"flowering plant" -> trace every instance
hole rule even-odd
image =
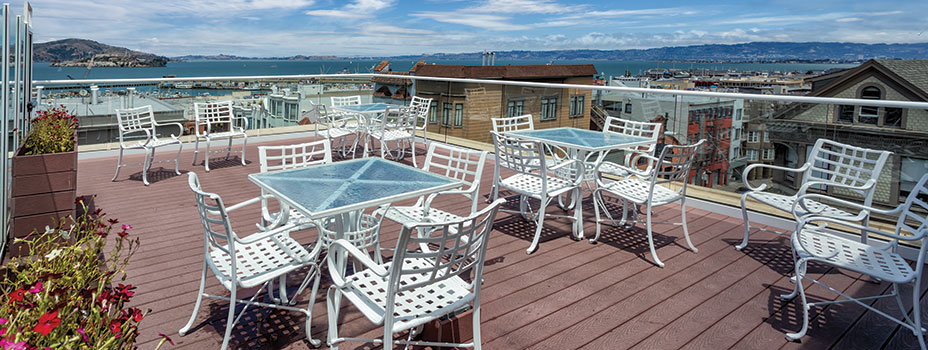
[[[6,276],[0,283],[3,294],[0,298],[0,349],[88,348],[97,349],[132,349],[138,334],[138,326],[149,311],[125,306],[135,294],[135,287],[129,284],[113,283],[115,277],[124,282],[126,278],[125,268],[139,245],[138,238],[129,238],[130,225],[117,226],[119,220],[110,218],[98,208],[90,212],[84,197],[78,197],[76,203],[84,214],[58,222],[55,228],[46,227],[45,235],[34,233],[21,240],[29,247],[30,256],[22,258],[14,258],[6,266]],[[104,255],[104,249],[108,246],[110,251]]]
[[[53,107],[47,110],[37,112],[37,116],[30,123],[30,132],[24,140],[23,149],[25,155],[45,154],[63,152],[69,152],[74,150],[74,133],[78,125],[77,117],[73,115],[63,106],[57,107]]]

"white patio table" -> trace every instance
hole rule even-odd
[[[591,172],[600,163],[604,160],[609,151],[646,145],[653,142],[648,138],[612,133],[607,133],[570,127],[559,127],[546,129],[509,131],[507,134],[525,141],[531,141],[562,148],[567,153],[566,158],[579,160],[586,165],[584,171]],[[564,206],[559,197],[559,205],[570,210],[576,203]],[[583,238],[582,225],[580,225],[579,237]]]

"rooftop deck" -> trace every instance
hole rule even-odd
[[[657,226],[655,238],[659,254],[667,268],[659,268],[652,264],[642,228],[624,229],[605,226],[599,245],[571,240],[568,220],[545,220],[548,228],[537,253],[525,255],[535,227],[515,214],[499,213],[488,249],[482,300],[482,327],[485,349],[618,349],[622,348],[671,349],[883,348],[890,349],[917,348],[917,343],[909,331],[855,305],[841,304],[813,309],[810,330],[802,343],[786,343],[783,332],[799,329],[796,303],[783,303],[777,296],[790,290],[791,253],[784,239],[767,232],[752,233],[752,242],[742,253],[733,248],[742,235],[741,220],[701,210],[688,209],[689,226],[698,254],[683,248],[681,228],[674,226]],[[115,169],[115,157],[80,160],[78,195],[96,195],[95,203],[111,216],[133,226],[131,234],[139,236],[143,243],[128,269],[128,282],[138,286],[133,306],[154,311],[142,322],[139,349],[153,348],[163,332],[173,339],[178,349],[216,349],[221,344],[228,302],[206,299],[192,333],[182,338],[176,334],[193,309],[201,265],[203,246],[202,232],[185,176],[176,176],[168,163],[154,165],[150,188],[141,184],[140,165],[124,169],[117,182],[109,182]],[[303,331],[303,314],[250,309],[233,332],[232,348],[300,349],[309,347]],[[191,166],[192,150],[184,150],[181,163],[182,172],[197,171],[205,191],[219,193],[226,203],[235,203],[259,195],[259,189],[245,178],[247,174],[258,171],[256,142],[251,142],[245,155],[250,165],[242,167],[237,160],[213,162],[211,173],[204,173],[202,165]],[[858,277],[811,264],[817,278],[852,296],[885,291],[890,286],[868,282]],[[381,331],[346,303],[340,334],[376,337]],[[329,283],[324,279],[313,313],[313,336],[324,340],[326,328],[325,291]],[[259,209],[235,211],[232,216],[236,231],[245,234],[253,232]],[[399,226],[385,221],[382,235],[383,247],[393,247]],[[591,204],[588,195],[584,205],[586,235],[595,233]],[[678,220],[679,206],[657,208],[658,220]],[[811,299],[832,299],[836,296],[815,285],[808,290]],[[467,204],[452,197],[434,205],[466,211]],[[487,193],[492,183],[492,165],[488,163],[480,192]],[[213,277],[208,280],[207,292],[222,295],[226,293]],[[296,239],[308,243],[316,234],[311,231],[295,233]],[[877,302],[879,308],[895,312],[896,304],[888,299]],[[370,344],[345,343],[344,348],[371,348]],[[142,155],[128,156],[128,162],[141,161]],[[264,142],[285,145],[297,140]],[[301,276],[293,276],[291,286],[297,284]]]

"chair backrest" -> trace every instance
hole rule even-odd
[[[361,105],[361,96],[356,95],[354,96],[335,97],[335,96],[331,97],[331,102],[332,106]]]
[[[465,191],[467,196],[471,199],[471,212],[475,212],[479,196],[479,189],[488,152],[461,148],[438,142],[431,142],[425,161],[423,170],[429,171],[462,181],[466,187]]]
[[[695,144],[678,146],[674,145],[667,145],[663,149],[654,168],[652,168],[650,180],[649,194],[654,194],[653,187],[665,183],[682,182],[682,186],[677,190],[677,194],[685,196],[688,178],[692,164],[706,140],[702,139]]]
[[[474,303],[479,306],[479,296],[486,251],[491,230],[499,207],[505,200],[499,199],[477,213],[459,220],[441,223],[420,223],[403,227],[399,236],[389,273],[386,306],[386,315],[392,315],[395,298],[410,298],[405,293],[418,288],[434,284],[450,278],[472,273],[469,290],[475,294]],[[417,248],[428,245],[432,249],[425,251]],[[410,275],[420,278],[415,279],[402,277]],[[425,231],[429,234],[419,234]],[[416,260],[420,263],[410,263]]]
[[[312,108],[309,110],[303,113],[303,116],[309,120],[309,121],[318,126],[320,124],[328,124],[329,121],[327,109],[326,109],[325,105],[318,105],[312,104]]]
[[[413,96],[411,101],[410,106],[414,110],[417,117],[416,123],[417,127],[422,129],[426,128],[428,115],[432,99],[430,98],[425,98],[417,96]]]
[[[491,132],[494,142],[494,148],[496,157],[494,173],[497,177],[501,176],[500,168],[504,168],[522,175],[536,177],[540,178],[543,186],[542,192],[546,192],[547,174],[546,160],[544,155],[541,150],[543,150],[541,143],[521,140],[506,134],[502,134],[497,132]],[[494,179],[495,182],[500,179]]]
[[[119,133],[119,141],[123,143],[124,135],[134,133],[143,132],[147,129],[151,137],[155,137],[154,132],[154,119],[151,105],[150,105],[140,107],[127,109],[116,109]]]
[[[819,139],[814,146],[806,163],[811,163],[811,167],[803,174],[802,184],[811,181],[824,181],[853,186],[862,186],[872,179],[877,180],[891,152],[871,149],[848,145],[825,139]],[[863,191],[856,191],[865,197],[865,205],[869,205],[872,200],[872,195],[876,186],[872,186],[868,189]]]
[[[332,158],[331,145],[329,139],[323,139],[317,141],[299,144],[279,146],[258,146],[260,165],[260,172],[264,173],[270,171],[307,167],[320,164],[328,164],[332,162]]]
[[[520,115],[520,116],[501,118],[491,118],[493,127],[493,131],[500,133],[521,130],[534,130],[533,118],[531,114]]]
[[[218,131],[228,131],[232,130],[234,114],[233,113],[233,101],[219,101],[215,102],[195,103],[195,113],[196,135],[199,136]],[[200,126],[204,126],[204,131],[201,133]]]
[[[415,127],[417,117],[414,110],[409,107],[387,107],[380,122],[381,130],[385,132],[388,131],[404,131],[412,133]]]
[[[218,250],[223,252],[230,256],[234,256],[236,235],[233,231],[226,209],[220,196],[213,193],[204,192],[201,188],[197,175],[193,172],[188,172],[188,184],[195,196],[198,214],[200,218],[204,232],[205,258],[216,276],[220,278],[236,278],[236,259],[231,260],[231,271],[221,271],[212,261],[209,257],[211,252]]]
[[[895,234],[906,237],[905,240],[911,241],[922,240],[921,247],[924,250],[928,244],[928,213],[928,182],[928,174],[924,174],[920,180],[911,191],[902,206],[902,212],[897,221]],[[920,256],[924,255],[923,251]]]
[[[649,139],[651,143],[626,150],[625,159],[625,164],[629,166],[635,166],[629,163],[635,154],[645,154],[650,156],[654,156],[659,137],[660,137],[661,123],[655,123],[631,121],[610,116],[606,120],[603,128],[603,132],[609,134],[616,134],[641,137]]]

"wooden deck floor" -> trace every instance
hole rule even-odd
[[[784,303],[776,296],[789,290],[790,252],[783,239],[767,232],[752,233],[752,242],[742,253],[733,248],[742,233],[741,220],[688,208],[689,226],[698,254],[683,248],[681,229],[674,226],[657,227],[655,240],[666,269],[651,264],[644,230],[606,227],[598,245],[570,240],[568,220],[550,220],[538,252],[531,255],[524,254],[535,227],[514,214],[500,213],[489,246],[483,294],[482,329],[485,349],[727,349],[830,348],[897,349],[918,347],[911,333],[856,305],[843,304],[814,309],[809,334],[799,343],[786,343],[783,332],[799,329],[796,303]],[[111,182],[116,157],[80,160],[78,187],[80,195],[96,195],[96,205],[121,222],[133,225],[132,234],[141,237],[142,246],[130,265],[128,282],[139,287],[133,305],[153,312],[143,321],[139,349],[153,348],[162,332],[172,337],[178,349],[213,349],[221,343],[228,303],[207,299],[190,334],[182,338],[176,333],[192,313],[202,260],[203,238],[186,176],[174,176],[172,164],[155,164],[152,186],[142,186],[139,166],[124,169],[117,182]],[[233,348],[306,348],[303,314],[278,311],[249,311],[234,331]],[[246,179],[247,174],[258,171],[256,144],[251,143],[245,156],[249,164],[243,168],[237,160],[213,162],[213,171],[205,174],[202,165],[191,166],[192,150],[183,151],[181,171],[199,174],[204,190],[220,194],[226,203],[235,203],[259,195],[259,189]],[[853,275],[813,265],[810,269],[824,282],[854,296],[886,291],[889,285],[871,283]],[[376,337],[380,331],[351,307],[346,307],[340,329],[342,335]],[[313,308],[313,337],[323,339],[327,328],[324,302],[326,281]],[[243,234],[252,233],[259,214],[257,207],[232,214],[235,230]],[[399,230],[396,224],[384,223],[383,246],[392,248]],[[679,206],[657,208],[658,220],[678,220]],[[592,210],[588,195],[584,207],[586,235],[593,235]],[[834,295],[815,285],[808,289],[811,299],[835,299]],[[443,200],[435,206],[466,211],[465,201]],[[227,293],[211,276],[206,291],[216,294]],[[493,166],[487,166],[481,192],[489,192]],[[889,299],[875,303],[883,310],[898,311]],[[296,239],[309,242],[315,234],[311,231],[296,233]],[[345,348],[371,348],[370,344],[346,344]],[[297,140],[268,142],[264,144],[287,144]],[[129,161],[141,161],[141,156],[128,156]]]

